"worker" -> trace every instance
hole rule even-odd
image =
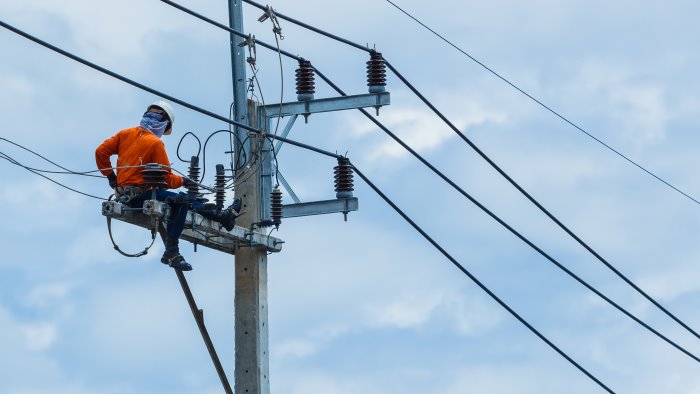
[[[151,190],[142,190],[143,177],[140,172],[147,163],[159,163],[166,170],[165,179],[168,189],[176,189],[182,186],[187,187],[196,183],[188,178],[172,173],[164,144],[160,137],[171,134],[175,116],[173,108],[166,101],[156,101],[147,107],[139,126],[128,128],[120,131],[97,147],[95,154],[98,169],[108,178],[109,186],[115,190],[115,196],[125,195],[131,197],[127,205],[136,208],[141,208],[144,201],[150,199],[152,195]],[[213,204],[204,205],[200,202],[187,200],[185,193],[177,193],[157,188],[155,195],[157,200],[167,202],[170,208],[167,220],[167,236],[164,241],[165,249],[161,262],[181,271],[191,271],[192,267],[179,252],[179,239],[184,227],[189,206],[203,216],[217,221],[229,231],[233,229],[242,202],[237,198],[232,205],[226,209],[217,211]],[[118,155],[115,174],[111,163],[110,155]]]

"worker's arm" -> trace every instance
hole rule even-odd
[[[155,162],[165,166],[168,171],[168,174],[166,174],[166,183],[168,184],[168,188],[175,189],[183,186],[183,177],[176,174],[172,173],[170,166],[171,165],[166,152],[165,147],[162,141],[158,141],[154,146],[153,157]]]
[[[95,156],[97,167],[103,175],[110,177],[114,172],[112,169],[112,164],[110,158],[110,156],[118,153],[120,139],[122,132],[120,132],[106,140],[98,146],[95,152]]]

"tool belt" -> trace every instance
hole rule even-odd
[[[124,204],[128,204],[130,202],[134,199],[140,196],[143,191],[144,190],[137,186],[118,186],[115,190],[115,200],[120,202]]]

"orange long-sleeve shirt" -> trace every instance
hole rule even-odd
[[[149,131],[138,126],[122,130],[99,145],[95,151],[96,163],[103,175],[107,176],[111,171],[112,166],[110,156],[114,154],[118,155],[117,164],[117,183],[122,186],[138,186],[144,181],[140,172],[142,167],[126,168],[121,167],[139,166],[149,163],[158,163],[164,165],[169,172],[166,176],[166,182],[169,188],[180,188],[183,184],[183,178],[170,170],[170,163],[162,140]]]

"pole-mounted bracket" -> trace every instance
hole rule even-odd
[[[346,213],[353,211],[357,211],[359,206],[358,199],[359,198],[354,197],[350,198],[344,198],[320,201],[308,202],[293,204],[287,204],[282,206],[282,217],[286,218],[308,216],[335,213]]]
[[[231,231],[227,231],[217,222],[203,217],[197,213],[188,212],[185,227],[180,239],[233,255],[237,249],[253,246],[263,248],[269,252],[280,252],[284,241],[280,239],[255,230],[251,233],[250,229],[239,226],[235,226]],[[134,209],[115,201],[106,201],[102,203],[102,214],[113,219],[136,225],[151,230],[153,226],[152,218],[163,218],[168,209],[168,203],[152,200],[144,201],[143,211]]]
[[[287,116],[296,115],[306,115],[316,113],[346,110],[372,107],[377,108],[390,104],[390,92],[375,93],[317,99],[305,101],[298,101],[279,104],[273,104],[265,105],[261,111],[269,117]]]

